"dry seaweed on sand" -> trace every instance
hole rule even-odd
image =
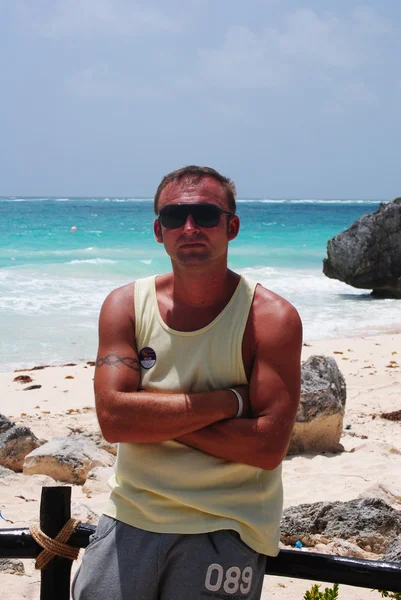
[[[398,411],[394,411],[386,413],[381,413],[380,417],[384,419],[390,420],[393,421],[401,421],[401,410],[396,410]]]

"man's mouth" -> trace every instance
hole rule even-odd
[[[204,247],[205,245],[204,243],[198,242],[187,242],[184,244],[180,245],[180,248],[189,248]]]

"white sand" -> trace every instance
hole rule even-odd
[[[334,455],[294,456],[285,460],[284,469],[285,507],[308,502],[354,499],[374,484],[383,484],[395,490],[401,498],[401,423],[380,419],[380,413],[401,410],[400,388],[401,380],[401,333],[393,333],[377,336],[313,342],[303,348],[303,360],[314,354],[321,354],[335,358],[346,380],[347,388],[347,399],[344,425],[349,425],[341,440],[345,451]],[[50,367],[42,370],[19,373],[0,373],[0,411],[18,424],[29,426],[41,440],[67,435],[72,431],[96,431],[97,427],[92,387],[93,367],[85,364],[71,367]],[[11,479],[0,480],[0,508],[4,517],[14,524],[0,521],[2,527],[24,527],[38,519],[41,486],[53,481],[41,476],[25,476],[17,474]],[[33,560],[24,560],[26,576],[1,575],[1,589],[4,596],[17,600],[21,598],[39,598],[39,574],[34,571]],[[314,583],[290,578],[265,577],[263,598],[292,599],[301,600],[305,591]],[[73,501],[82,502],[100,514],[107,494],[86,497],[79,486],[73,486]],[[340,585],[340,599],[349,600],[377,599],[381,596],[377,592]],[[39,390],[22,391],[28,384],[13,383],[13,378],[21,374],[31,375],[34,384],[43,386]]]

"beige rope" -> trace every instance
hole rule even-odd
[[[43,569],[52,558],[59,556],[73,561],[78,558],[79,548],[73,548],[66,543],[74,532],[80,521],[76,519],[69,519],[57,535],[55,539],[53,539],[46,535],[40,528],[38,524],[34,524],[30,526],[30,533],[35,540],[44,550],[36,557],[35,568],[38,569]]]

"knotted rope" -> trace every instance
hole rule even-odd
[[[38,524],[34,524],[30,526],[30,533],[35,540],[43,549],[37,557],[36,556],[35,568],[40,570],[44,568],[50,560],[57,556],[63,557],[72,561],[77,559],[79,552],[79,548],[73,548],[66,543],[74,532],[80,521],[76,519],[69,519],[58,534],[55,539],[49,537],[41,530]]]

